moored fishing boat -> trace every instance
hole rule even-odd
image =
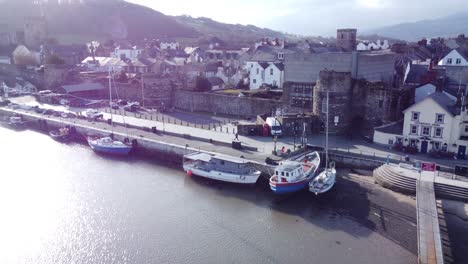
[[[306,188],[311,180],[315,177],[320,164],[320,156],[318,152],[313,152],[301,156],[297,158],[288,160],[281,162],[275,169],[274,175],[271,176],[269,182],[271,190],[276,193],[281,194],[291,193],[299,191]]]
[[[23,117],[19,115],[14,115],[16,116],[9,117],[7,121],[3,123],[5,125],[10,128],[19,130],[27,128],[26,127],[26,121],[24,121]]]
[[[71,135],[71,131],[69,127],[63,127],[56,130],[53,130],[49,132],[50,137],[58,141],[67,141],[69,140]]]
[[[226,182],[245,184],[255,184],[260,176],[261,172],[253,168],[246,160],[217,154],[213,154],[196,152],[184,156],[183,163],[183,170],[189,175],[194,175]]]

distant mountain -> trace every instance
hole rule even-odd
[[[121,39],[138,40],[145,38],[192,38],[217,37],[227,42],[234,40],[252,40],[264,37],[283,37],[282,33],[253,26],[232,25],[220,23],[207,18],[175,17],[167,16],[150,8],[120,0],[87,0],[80,4],[57,4],[58,1],[44,1],[43,8],[48,24],[50,36],[56,38],[62,42],[83,42],[93,40]],[[24,22],[24,18],[30,16],[40,16],[40,7],[33,4],[34,0],[0,0],[0,27],[7,25],[10,29],[22,29]]]
[[[468,34],[468,13],[461,13],[454,15],[438,19],[426,20],[409,23],[405,23],[369,30],[363,32],[363,34],[377,34],[393,38],[406,40],[407,41],[416,41],[422,38],[441,37],[453,37],[462,34]]]

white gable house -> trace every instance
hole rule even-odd
[[[247,61],[246,63],[246,67],[249,71],[250,85],[250,89],[253,90],[259,89],[263,85],[268,85],[282,89],[284,80],[284,64],[282,63],[265,62]]]
[[[454,49],[441,60],[439,61],[438,65],[441,66],[468,66],[468,57],[466,53],[460,49]]]
[[[444,93],[436,91],[421,101],[404,110],[404,120],[398,124],[391,124],[387,126],[376,128],[374,132],[374,142],[380,144],[390,146],[394,144],[400,144],[405,148],[412,148],[422,153],[436,152],[448,154],[446,157],[453,157],[459,159],[466,159],[468,143],[468,111],[466,105],[466,97],[458,106],[455,100]]]

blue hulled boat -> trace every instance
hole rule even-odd
[[[269,182],[271,190],[276,193],[281,194],[291,193],[299,191],[304,189],[308,187],[310,181],[315,177],[320,164],[320,156],[317,152],[313,152],[294,159],[287,160],[280,163],[275,169],[274,175],[270,178]]]
[[[93,138],[88,137],[88,143],[91,148],[96,152],[105,154],[120,155],[128,155],[131,150],[132,150],[132,146],[124,143],[120,141],[115,141],[111,138],[109,137]]]

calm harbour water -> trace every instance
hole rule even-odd
[[[416,260],[414,254],[400,246],[347,217],[343,217],[324,206],[318,206],[317,198],[307,193],[287,198],[276,198],[265,185],[243,186],[220,183],[195,177],[188,177],[177,167],[167,167],[150,160],[141,161],[134,157],[119,159],[111,159],[97,155],[86,146],[77,144],[59,144],[46,136],[32,131],[14,132],[0,127],[0,156],[1,160],[0,179],[0,263],[224,263],[412,263]]]

